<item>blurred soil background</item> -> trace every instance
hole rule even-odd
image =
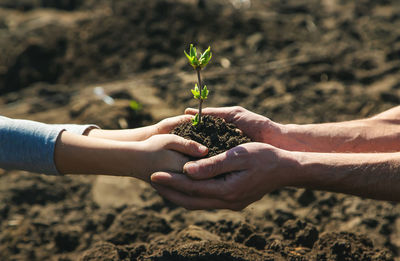
[[[0,114],[8,117],[29,119],[52,123],[92,123],[111,129],[138,127],[154,123],[166,117],[182,114],[184,108],[197,106],[189,91],[196,79],[182,52],[192,42],[203,49],[211,45],[214,58],[203,75],[211,94],[205,106],[226,106],[239,105],[282,123],[311,123],[348,120],[370,116],[400,104],[400,2],[396,0],[268,0],[146,0],[59,0],[0,0]],[[370,200],[346,195],[300,189],[286,188],[270,194],[240,212],[225,211],[188,211],[163,200],[149,185],[127,178],[73,176],[53,177],[19,171],[0,170],[0,260],[287,260],[400,260],[400,206],[395,203]]]

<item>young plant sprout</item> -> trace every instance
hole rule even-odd
[[[209,62],[212,56],[211,51],[209,47],[198,57],[196,48],[191,43],[190,45],[189,55],[185,50],[184,52],[189,61],[190,65],[194,68],[197,73],[198,81],[195,85],[194,89],[191,89],[192,95],[193,93],[194,98],[199,100],[199,111],[192,120],[192,125],[195,126],[201,123],[202,105],[203,101],[207,99],[209,92],[206,85],[202,86],[201,75],[201,71]]]

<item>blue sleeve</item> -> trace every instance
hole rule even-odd
[[[64,130],[78,134],[83,134],[86,129],[92,127],[98,127],[93,125],[84,125],[62,124],[54,125],[41,123],[33,121],[12,119],[6,117],[0,116],[0,168],[7,169],[14,169],[25,170],[33,172],[54,175],[59,175],[54,162],[54,150],[57,139],[60,133]]]

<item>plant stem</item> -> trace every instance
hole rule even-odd
[[[202,88],[203,88],[202,84],[200,70],[201,72],[201,67],[197,67],[196,72],[197,70],[198,81],[199,89],[200,93],[199,106],[198,112],[199,110],[199,123],[201,123],[202,113],[202,107],[203,99],[201,98]]]

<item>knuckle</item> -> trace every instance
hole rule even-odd
[[[177,135],[171,134],[166,134],[168,135],[167,138],[168,142],[176,144],[185,144],[186,141],[187,140]]]
[[[198,146],[196,142],[191,140],[185,139],[184,138],[183,145],[186,149],[187,147],[189,152],[190,151],[191,153],[195,153],[197,152],[197,148]]]
[[[243,112],[244,108],[240,106],[234,106],[233,109],[234,113],[238,113]]]
[[[204,159],[200,159],[198,162],[198,167],[197,172],[207,176],[218,176],[216,175],[222,174],[221,171],[222,167],[221,164],[224,164],[219,160],[217,160],[213,158],[208,158]]]
[[[243,146],[238,145],[240,146],[235,147],[230,151],[233,152],[229,155],[234,159],[232,160],[238,160],[249,155],[249,151],[242,145]]]
[[[197,145],[197,142],[196,142],[192,140],[184,139],[184,145],[192,148],[193,150],[196,149]]]
[[[212,164],[211,164],[207,161],[202,160],[198,160],[197,162],[198,167],[196,172],[199,173],[205,174],[203,173],[209,174],[212,168],[213,168]]]
[[[157,124],[161,125],[165,125],[164,124],[168,123],[169,119],[167,118],[162,120]]]
[[[250,161],[250,153],[248,149],[242,145],[241,145],[234,148],[229,151],[229,157],[231,162],[232,162],[240,163],[241,166],[248,166],[248,165]]]
[[[204,171],[211,174],[221,174],[219,173],[220,165],[221,163],[217,161],[213,161],[212,164],[209,164],[205,166]]]
[[[179,143],[180,143],[185,147],[191,147],[192,145],[191,141],[187,139],[179,137]]]

